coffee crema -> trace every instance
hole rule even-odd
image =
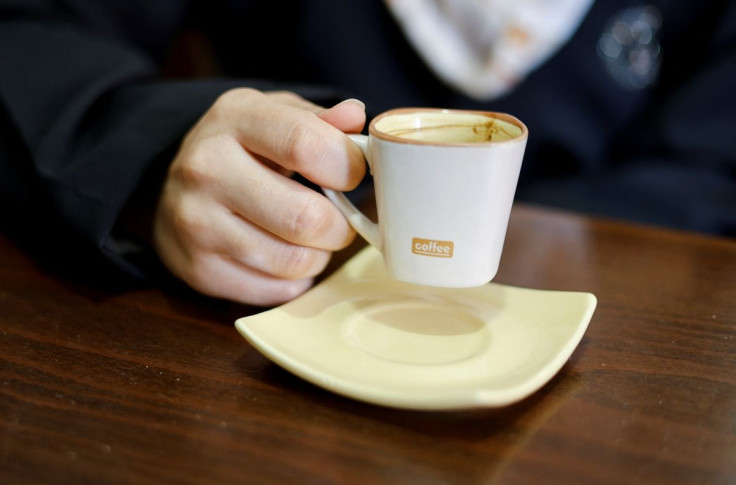
[[[519,126],[496,117],[463,113],[423,112],[420,111],[402,114],[396,114],[384,117],[377,122],[374,128],[379,132],[390,136],[408,140],[444,144],[485,143],[502,142],[512,140],[522,135],[523,131]]]

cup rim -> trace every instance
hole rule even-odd
[[[386,111],[373,118],[369,125],[369,134],[383,140],[398,143],[414,145],[443,146],[455,147],[468,146],[483,147],[516,143],[524,141],[528,138],[528,130],[525,124],[513,115],[501,112],[478,110],[431,108],[409,108],[399,108]],[[382,119],[393,115],[413,113],[421,113],[470,114],[484,116],[498,119],[515,125],[522,129],[521,134],[509,140],[480,142],[439,142],[433,141],[408,139],[389,134],[381,131],[376,128],[376,123]]]

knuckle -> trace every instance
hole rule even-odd
[[[228,151],[231,150],[232,139],[224,134],[218,134],[200,139],[191,145],[186,154],[180,161],[172,166],[173,175],[179,179],[188,186],[208,186],[217,181],[217,164],[225,157],[229,156]]]
[[[215,101],[209,109],[206,115],[209,118],[215,120],[226,119],[231,111],[237,95],[231,90],[220,95]]]
[[[201,217],[198,211],[193,210],[186,204],[182,204],[172,215],[172,223],[174,231],[184,242],[193,247],[200,247],[203,243],[203,235],[208,233],[208,221]]]
[[[230,126],[232,119],[257,100],[264,97],[264,94],[252,88],[235,88],[226,91],[218,96],[207,112],[205,116],[208,122],[220,123],[224,126]]]
[[[186,158],[172,168],[173,175],[187,186],[196,186],[207,185],[211,180],[211,175],[212,171],[210,165],[211,159],[208,147],[206,143],[200,143],[195,146]]]
[[[236,108],[244,103],[249,103],[256,99],[260,98],[264,96],[260,91],[250,88],[234,88],[221,93],[210,108],[210,113],[216,116],[222,114],[227,115],[235,108]]]
[[[319,199],[312,197],[308,197],[303,203],[296,205],[289,218],[288,228],[291,241],[299,243],[306,244],[320,238],[328,233],[332,225],[331,219],[328,211],[324,208]]]
[[[289,101],[296,102],[300,101],[304,98],[290,91],[282,90],[278,90],[276,91],[270,91],[267,95],[273,99],[285,102],[291,102]]]
[[[213,293],[212,282],[210,276],[209,266],[207,258],[200,255],[192,255],[186,267],[180,277],[184,281],[192,288],[204,294],[212,295]]]
[[[272,294],[268,296],[270,301],[279,303],[289,301],[298,296],[311,286],[311,280],[283,280],[274,290]]]
[[[301,278],[311,276],[316,268],[317,258],[317,254],[316,250],[302,246],[287,245],[280,251],[276,265],[276,274],[284,278],[293,279]]]
[[[311,124],[313,120],[314,116],[309,113],[304,113],[302,116],[298,116],[287,130],[286,135],[283,139],[283,147],[282,151],[286,159],[291,161],[294,167],[297,171],[302,170],[315,160],[319,154],[320,140],[311,128]]]

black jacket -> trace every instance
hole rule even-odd
[[[736,69],[736,2],[721,0],[697,2],[651,1],[662,22],[647,48],[656,68],[649,70],[651,84],[625,81],[632,68],[626,56],[612,62],[602,49],[602,40],[637,2],[598,0],[571,41],[506,97],[483,103],[454,92],[435,78],[404,39],[380,0],[336,2],[328,0],[276,1],[216,0],[191,2],[168,0],[0,0],[0,194],[4,227],[11,227],[16,220],[29,221],[55,245],[68,241],[116,260],[120,252],[111,248],[109,236],[123,207],[136,191],[154,191],[181,137],[222,91],[239,85],[266,89],[292,89],[326,106],[349,96],[365,100],[370,115],[398,106],[430,106],[508,111],[526,122],[531,133],[517,198],[602,215],[713,233],[736,235]],[[212,51],[207,70],[219,77],[182,79],[202,65],[202,56],[181,60],[182,44]]]

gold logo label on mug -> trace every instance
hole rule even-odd
[[[452,241],[444,241],[416,238],[412,238],[412,253],[427,256],[447,258],[452,258],[454,245]]]

